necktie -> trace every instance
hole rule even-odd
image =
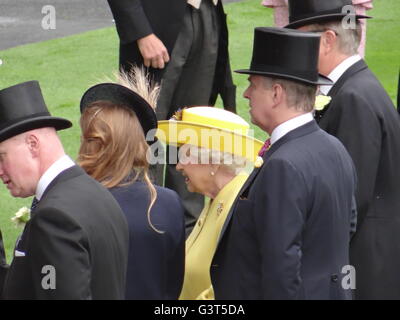
[[[37,206],[39,202],[39,200],[35,197],[34,196],[31,206],[31,214],[33,213]]]
[[[265,153],[271,146],[271,142],[269,137],[265,142],[261,149],[260,150],[258,154],[258,156],[262,157]]]

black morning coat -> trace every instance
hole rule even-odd
[[[351,299],[351,292],[344,277],[348,275],[347,269],[349,264],[349,243],[351,234],[355,231],[356,217],[354,195],[356,183],[356,175],[352,160],[341,143],[334,137],[321,130],[314,120],[291,131],[276,142],[271,147],[263,156],[264,164],[253,171],[240,192],[224,225],[210,271],[216,299]]]
[[[321,114],[317,115],[320,119],[319,124],[322,129],[338,138],[344,145],[353,159],[357,171],[358,181],[358,188],[356,194],[358,217],[356,234],[351,241],[350,254],[351,264],[355,266],[357,276],[355,298],[360,299],[400,299],[400,171],[399,167],[400,159],[400,119],[392,102],[382,86],[363,60],[361,60],[349,68],[334,85],[328,94],[332,99],[330,104]]]
[[[136,40],[153,33],[163,42],[170,56],[183,21],[187,0],[108,0],[109,5],[113,14],[120,40],[120,63],[126,71],[132,64],[143,65],[143,60],[136,43]],[[219,1],[217,7],[221,23],[221,31],[218,58],[213,91],[210,100],[209,105],[214,105],[219,93],[220,94],[226,108],[231,111],[235,111],[235,91],[236,87],[233,84],[229,61],[228,48],[228,32],[226,24],[226,17],[221,0]],[[149,69],[156,80],[161,80],[164,69]]]
[[[124,299],[129,239],[127,222],[119,206],[110,192],[89,176],[79,166],[74,166],[62,172],[49,184],[26,226],[15,248],[15,256],[9,269],[2,296],[6,299]]]

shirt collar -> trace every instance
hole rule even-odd
[[[60,173],[69,168],[75,165],[75,164],[69,156],[65,155],[61,157],[49,167],[41,177],[36,188],[36,197],[39,202],[41,198],[46,189],[49,185]]]
[[[187,3],[194,7],[194,8],[199,9],[201,4],[202,0],[187,0]],[[213,4],[216,6],[218,4],[218,0],[212,0]]]
[[[280,139],[288,133],[293,130],[307,123],[312,121],[314,119],[312,114],[311,112],[309,113],[303,114],[294,118],[291,119],[281,124],[274,129],[271,135],[271,145],[278,141]]]
[[[356,63],[362,59],[360,55],[356,54],[346,59],[339,64],[327,77],[335,83],[339,80],[339,79],[345,72],[346,70]],[[330,90],[333,87],[330,85],[324,85],[319,88],[320,92],[325,95],[328,95]]]

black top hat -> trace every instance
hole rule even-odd
[[[332,85],[334,82],[323,76],[318,74],[318,62],[320,39],[320,35],[315,33],[305,32],[282,28],[260,27],[255,29],[254,37],[253,54],[250,69],[236,70],[235,72],[246,74],[251,74],[281,78],[287,79],[309,84]]]
[[[355,14],[355,10],[351,0],[289,0],[288,4],[289,6],[289,23],[285,28],[298,28],[305,25],[316,23],[342,19],[347,16],[354,16],[358,19],[365,18],[372,18],[369,16]],[[352,6],[348,7],[345,6]]]
[[[81,100],[80,107],[81,112],[92,103],[100,100],[113,102],[114,103],[124,105],[133,111],[137,116],[145,135],[152,129],[157,128],[157,118],[153,109],[146,100],[145,100],[138,94],[124,86],[113,83],[101,83],[89,88],[84,94]]]
[[[47,108],[38,81],[29,81],[4,89],[0,91],[0,142],[27,131],[44,127],[54,127],[57,131],[71,127],[72,123],[68,120],[61,118],[51,116]]]

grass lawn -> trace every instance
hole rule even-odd
[[[39,80],[48,106],[53,115],[70,119],[74,125],[71,129],[59,133],[68,154],[75,159],[78,151],[80,131],[78,126],[80,97],[87,88],[101,79],[112,74],[117,69],[118,55],[118,39],[113,27],[59,39],[17,47],[0,52],[3,64],[0,68],[0,89],[29,80]],[[366,60],[394,101],[396,97],[400,55],[400,23],[398,19],[400,12],[400,4],[398,0],[374,0],[374,10],[368,12],[375,18],[368,21]],[[249,66],[251,56],[254,26],[272,26],[272,10],[262,7],[259,0],[247,1],[225,5],[228,18],[230,37],[230,49],[232,68],[237,69]],[[9,261],[11,257],[15,240],[21,229],[16,229],[9,219],[21,207],[30,205],[31,199],[13,199],[5,187],[0,186],[0,224]],[[234,80],[237,85],[238,106],[239,114],[249,121],[247,102],[241,95],[247,85],[247,76],[234,74]],[[256,136],[261,139],[265,139],[265,134],[255,127]]]

